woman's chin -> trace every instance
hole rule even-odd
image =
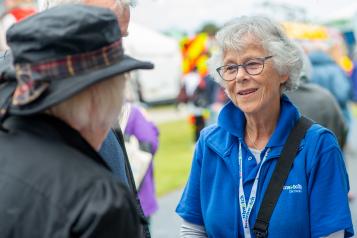
[[[259,106],[257,102],[248,102],[250,103],[245,102],[241,102],[239,103],[238,101],[238,106],[243,113],[248,114],[253,114],[259,112]]]

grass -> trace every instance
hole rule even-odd
[[[158,125],[160,133],[160,142],[158,151],[154,159],[156,188],[158,196],[161,196],[169,192],[184,186],[187,180],[191,165],[193,149],[193,134],[191,127],[186,120],[181,120],[163,123]]]
[[[356,119],[357,117],[357,103],[351,103],[350,106],[352,114]]]

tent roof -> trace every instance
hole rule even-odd
[[[129,33],[128,37],[124,38],[124,48],[130,53],[134,56],[145,55],[155,56],[156,55],[163,55],[180,54],[179,44],[177,40],[168,36],[162,34],[146,27],[134,23],[130,23],[129,28]]]

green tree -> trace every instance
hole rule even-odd
[[[211,36],[214,36],[216,32],[217,32],[219,28],[215,23],[209,22],[207,23],[205,23],[197,32],[197,33],[201,33],[204,32]]]

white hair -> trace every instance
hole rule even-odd
[[[87,1],[85,0],[41,0],[39,4],[39,10],[42,11],[59,5],[64,4],[83,4]],[[118,5],[125,6],[132,6],[132,7],[136,5],[136,0],[112,0],[115,1]]]
[[[76,129],[81,128],[87,129],[90,131],[100,130],[101,131],[109,130],[116,122],[119,115],[122,109],[125,96],[125,85],[128,78],[128,74],[121,74],[93,85],[70,98],[52,107],[45,112],[59,118],[67,123]]]
[[[279,25],[267,17],[259,16],[244,16],[235,19],[226,24],[222,29],[217,32],[216,37],[218,45],[218,50],[213,53],[208,63],[210,72],[217,82],[224,86],[226,85],[216,71],[216,69],[223,64],[224,53],[231,50],[238,51],[244,50],[244,48],[248,43],[244,37],[245,36],[251,36],[260,43],[269,55],[273,55],[272,61],[276,69],[280,75],[286,74],[289,76],[282,88],[284,90],[292,90],[297,88],[299,84],[299,78],[302,65],[302,58],[300,50],[293,41],[289,39]]]

